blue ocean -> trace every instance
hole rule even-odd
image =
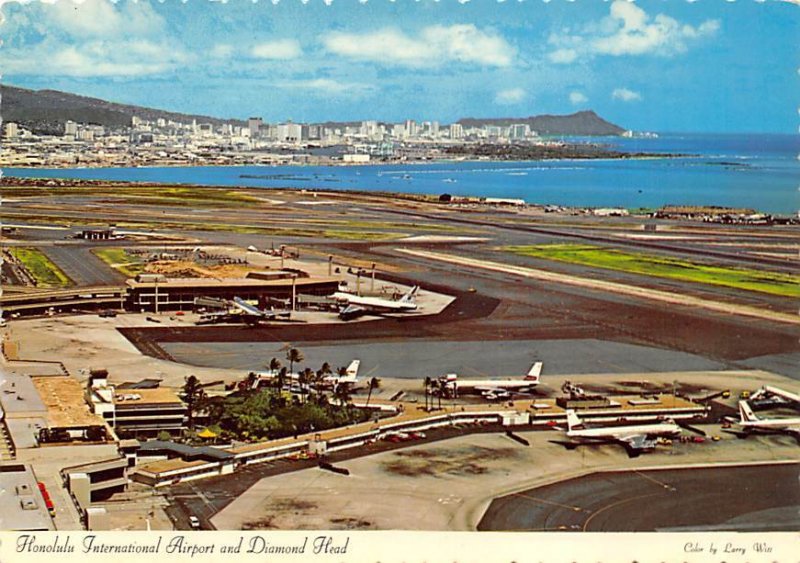
[[[673,158],[614,160],[576,160],[501,162],[434,162],[422,164],[350,166],[263,166],[63,169],[3,169],[8,176],[72,178],[268,188],[292,187],[313,190],[354,190],[515,198],[531,203],[586,207],[654,208],[669,204],[708,205],[750,208],[775,214],[793,214],[800,210],[800,135],[763,135],[660,134],[657,138],[600,138],[566,139],[571,141],[599,143],[618,150],[685,155]]]

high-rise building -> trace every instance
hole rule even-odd
[[[65,124],[65,133],[64,131],[65,136],[73,136],[77,135],[78,128],[77,123],[69,120]]]
[[[322,127],[319,125],[309,125],[308,127],[307,138],[310,140],[320,140],[322,137]]]
[[[419,127],[417,123],[413,120],[405,120],[405,132],[407,137],[416,137],[419,132]]]
[[[508,135],[510,139],[523,139],[530,136],[530,126],[527,124],[514,124],[509,127],[509,133]]]
[[[17,137],[19,135],[19,131],[17,123],[11,122],[6,123],[4,133],[6,138],[12,139]]]
[[[302,138],[302,128],[300,124],[296,124],[291,122],[288,122],[283,124],[279,124],[277,128],[277,141],[282,142],[299,142]]]
[[[449,126],[450,138],[453,139],[461,139],[464,137],[464,133],[463,126],[459,123],[454,123]]]
[[[359,133],[364,136],[371,137],[375,137],[378,133],[378,122],[374,120],[370,120],[361,122]]]
[[[254,139],[259,138],[260,134],[260,130],[263,125],[263,121],[261,117],[250,117],[248,120],[248,128],[250,133],[250,137]]]
[[[438,121],[432,121],[430,124],[430,130],[431,136],[435,137],[434,138],[439,136],[440,130],[440,125]]]

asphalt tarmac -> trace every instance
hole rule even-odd
[[[336,344],[305,342],[296,344],[306,358],[302,364],[316,370],[324,361],[334,366],[343,366],[355,359],[361,360],[360,377],[390,377],[404,379],[418,379],[455,372],[462,377],[509,377],[525,375],[535,361],[544,361],[543,374],[628,373],[717,370],[725,368],[722,364],[692,354],[618,342],[585,339],[579,340],[440,341],[414,340],[383,342]],[[285,363],[287,344],[282,342],[167,342],[160,345],[176,361],[200,366],[249,370],[262,370],[274,356]]]
[[[789,464],[640,471],[602,472],[501,497],[492,502],[478,525],[479,531],[591,531],[595,532],[682,531],[738,531],[742,532],[795,531],[800,528],[800,490],[797,486],[799,463]]]
[[[91,252],[89,248],[72,245],[59,246],[54,245],[39,247],[76,285],[83,286],[118,284],[124,283],[125,277],[111,268]]]

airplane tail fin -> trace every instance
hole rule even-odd
[[[404,295],[401,297],[400,302],[406,303],[410,303],[414,301],[414,297],[419,289],[419,285],[415,285]]]
[[[567,421],[568,431],[576,430],[581,429],[584,427],[583,423],[579,417],[574,410],[570,409],[566,411],[567,413]]]
[[[346,375],[344,381],[352,382],[356,381],[360,365],[360,360],[353,360],[348,366],[346,370]]]
[[[739,401],[740,422],[751,422],[759,420],[752,410],[749,404],[744,400]]]
[[[539,383],[542,369],[543,367],[543,362],[537,362],[533,364],[533,365],[526,376],[525,379],[537,384]]]

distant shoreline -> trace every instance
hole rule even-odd
[[[169,162],[153,164],[118,166],[107,166],[95,164],[89,164],[76,166],[40,165],[33,166],[13,165],[0,165],[0,169],[5,170],[85,170],[92,169],[115,170],[138,169],[179,168],[200,168],[204,167],[223,168],[236,168],[259,167],[265,168],[296,167],[300,168],[311,167],[355,167],[382,166],[412,166],[436,164],[483,163],[569,162],[595,162],[625,160],[651,160],[693,158],[701,158],[701,155],[682,153],[620,153],[620,156],[605,155],[601,156],[568,157],[554,158],[482,158],[478,157],[468,158],[450,158],[418,159],[399,161],[376,160],[365,162],[351,162],[333,161],[321,163],[300,161],[296,162],[275,164],[259,163],[242,163],[232,164]]]

